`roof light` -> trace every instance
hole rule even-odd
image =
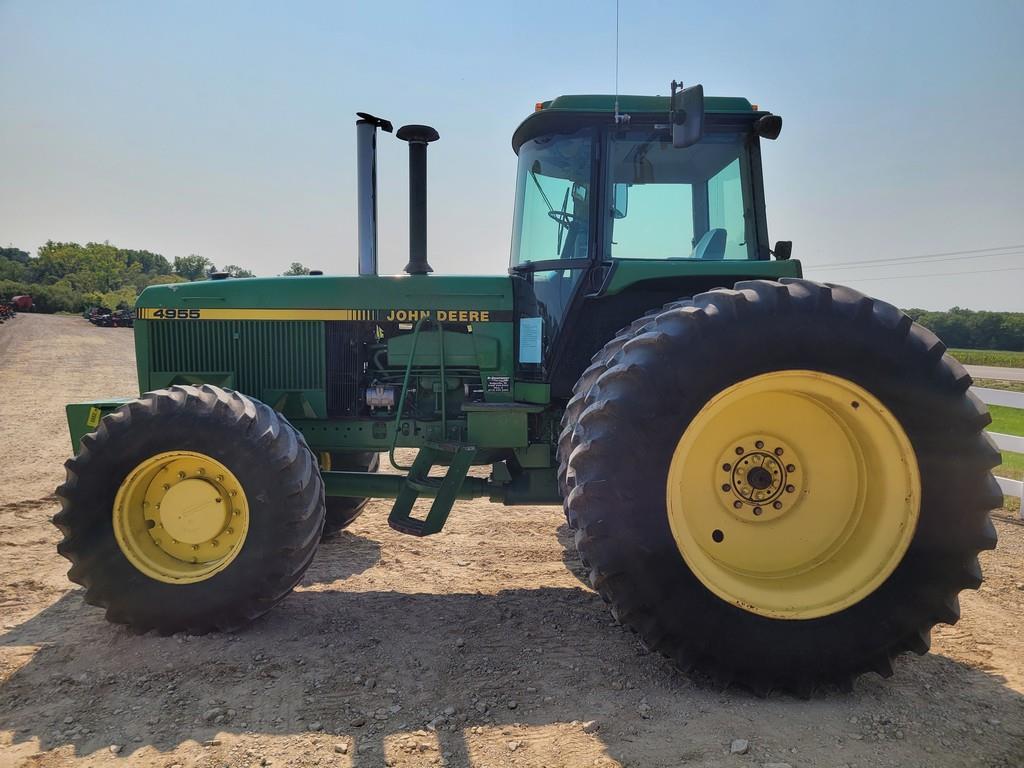
[[[756,104],[751,104],[752,110],[753,111],[759,111],[759,106]]]
[[[535,105],[535,112],[539,112],[540,110],[541,112],[544,107],[542,102],[536,102]]]

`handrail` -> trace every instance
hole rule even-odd
[[[433,323],[438,328],[440,363],[442,441],[447,439],[446,376],[444,330],[442,322],[421,315],[413,329],[410,351],[403,378],[403,383],[395,418],[393,435],[388,455],[390,464],[396,469],[407,472],[411,470],[412,466],[404,466],[398,463],[395,457],[395,451],[403,414],[420,331],[425,322]]]
[[[396,469],[407,472],[411,470],[411,466],[400,465],[395,458],[395,451],[407,394],[410,376],[421,327],[427,317],[421,316],[417,321],[413,330],[410,352],[403,379],[403,383],[395,418],[394,431],[388,455],[391,466]]]

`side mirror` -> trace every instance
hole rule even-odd
[[[612,218],[617,220],[623,219],[627,216],[628,208],[628,189],[629,185],[624,183],[618,183],[613,185]]]
[[[777,139],[781,132],[782,126],[782,117],[777,115],[769,114],[761,117],[754,123],[754,128],[757,135],[763,138],[771,140]]]
[[[790,259],[792,252],[792,241],[777,241],[772,252],[776,259],[777,260],[781,261]]]
[[[697,143],[701,139],[703,132],[704,104],[703,86],[699,84],[676,92],[673,87],[671,101],[672,125],[672,134],[673,148],[685,148]]]

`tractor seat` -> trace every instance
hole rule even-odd
[[[712,228],[705,233],[697,243],[694,248],[692,258],[707,260],[720,260],[724,259],[727,239],[727,231],[722,228]]]

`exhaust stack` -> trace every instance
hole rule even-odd
[[[376,166],[376,141],[378,128],[390,133],[394,130],[392,124],[388,121],[360,111],[357,116],[357,183],[358,247],[358,275],[377,275],[377,189]]]
[[[439,139],[439,134],[434,128],[422,125],[407,125],[400,128],[396,134],[396,138],[409,142],[409,213],[410,259],[404,271],[411,275],[422,275],[433,271],[427,260],[427,144]]]

